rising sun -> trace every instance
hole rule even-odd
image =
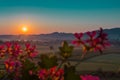
[[[23,28],[22,26],[22,31],[25,32],[27,32],[28,29],[25,25]]]

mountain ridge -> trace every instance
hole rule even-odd
[[[71,33],[59,32],[53,32],[48,34],[43,34],[33,35],[35,34],[31,35],[0,35],[0,40],[17,40],[21,39],[34,40],[53,40],[51,39],[58,40],[70,40],[74,39],[74,35],[73,34],[75,33]],[[112,40],[120,38],[120,28],[116,27],[118,28],[104,29],[104,33],[105,31],[108,35],[108,38]]]

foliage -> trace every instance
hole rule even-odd
[[[23,66],[21,72],[21,76],[22,74],[21,80],[38,80],[38,77],[35,75],[30,73],[32,72],[30,71],[34,72],[38,69],[37,68],[34,63],[29,60],[26,59],[24,63],[23,61]]]
[[[61,56],[66,59],[72,56],[73,48],[73,46],[69,46],[67,42],[65,41],[64,40],[61,47],[59,47],[60,53]]]
[[[97,76],[87,75],[80,75],[76,74],[75,65],[71,65],[68,59],[72,56],[74,48],[73,46],[68,44],[67,41],[63,41],[62,45],[63,46],[59,47],[60,53],[59,51],[59,56],[63,58],[58,60],[57,56],[56,56],[52,54],[46,54],[40,55],[40,56],[39,60],[34,60],[38,53],[36,50],[36,46],[29,43],[25,43],[25,49],[22,49],[20,45],[21,44],[19,44],[15,42],[7,42],[4,44],[0,45],[0,59],[2,59],[5,57],[4,65],[6,70],[6,76],[2,76],[4,80],[6,79],[17,80],[99,80],[101,79]],[[96,31],[90,32],[88,32],[86,33],[88,37],[89,38],[83,39],[84,34],[82,33],[75,33],[74,35],[76,39],[72,41],[73,44],[77,46],[82,46],[83,50],[83,52],[80,60],[83,61],[84,57],[87,53],[89,51],[98,51],[102,53],[102,50],[108,46],[110,45],[107,38],[107,34],[103,32],[102,28],[100,28],[100,29],[97,33]],[[1,74],[0,76],[1,78]]]
[[[75,71],[75,66],[71,66],[69,67],[65,66],[64,68],[65,74],[64,73],[65,77],[64,75],[65,80],[74,80],[72,79],[76,80],[80,80],[79,75],[75,73],[76,69]]]
[[[57,65],[57,57],[56,56],[51,54],[49,55],[42,54],[40,57],[41,61],[39,63],[40,67],[48,69],[52,67]]]

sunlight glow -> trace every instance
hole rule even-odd
[[[28,29],[25,25],[22,29],[23,32],[27,32]]]

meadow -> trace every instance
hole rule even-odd
[[[105,76],[103,80],[104,80],[106,76],[106,80],[119,80],[120,78],[120,61],[119,63],[120,59],[120,47],[115,45],[111,45],[111,47],[105,49],[101,55],[99,52],[88,52],[85,58],[87,59],[83,61],[79,63],[80,60],[80,57],[82,53],[82,51],[81,47],[75,47],[73,53],[72,58],[71,56],[68,60],[70,61],[71,65],[76,65],[74,64],[78,63],[80,64],[77,64],[76,71],[77,74],[87,74],[85,73],[96,74],[102,76],[102,77]],[[62,41],[57,43],[53,42],[42,43],[36,42],[31,42],[31,43],[36,45],[38,53],[41,55],[42,54],[47,54],[52,53],[58,56],[58,57],[60,60],[59,55],[59,48],[61,45],[61,43]],[[0,61],[1,67],[0,65],[1,70],[5,68],[4,67],[2,61],[2,60]],[[36,60],[39,59],[39,55],[38,57],[37,55]],[[23,46],[22,42],[21,45]],[[52,50],[51,48],[52,46]],[[99,74],[100,73],[102,74]]]
[[[101,68],[103,71],[113,71],[117,72],[115,71],[120,71],[120,61],[119,63],[120,59],[120,47],[118,46],[113,45],[113,46],[110,47],[104,50],[102,55],[101,56],[99,52],[94,53],[96,52],[89,52],[86,57],[97,55],[99,55],[92,58],[89,58],[89,59],[79,64],[77,68],[77,71],[95,71]],[[37,49],[39,52],[39,54],[46,54],[53,53],[57,55],[58,55],[59,50],[58,48],[62,45],[59,43],[49,43],[49,42],[45,44],[43,45],[44,44],[33,43],[37,45]],[[71,58],[69,58],[69,61],[73,64],[74,64],[80,61],[80,57],[82,53],[82,51],[81,47],[75,47],[74,50],[73,54]],[[54,47],[53,48],[51,51],[50,46]]]
[[[89,52],[86,57],[88,59],[84,61],[80,63],[79,63],[81,54],[82,54],[82,49],[79,47],[75,47],[73,54],[71,58],[69,58],[70,63],[73,65],[77,63],[78,63],[80,64],[77,64],[76,71],[79,74],[87,74],[85,73],[92,74],[96,74],[104,78],[102,79],[105,80],[120,80],[120,47],[117,45],[118,46],[114,45],[110,45],[112,46],[108,48],[103,51],[103,54],[101,54],[98,52]],[[56,55],[58,55],[57,53],[59,52],[58,48],[60,45],[61,44],[54,45],[53,43],[54,50],[50,50],[48,45],[46,46],[39,46],[40,52],[44,53],[43,54],[51,52],[55,52]]]

